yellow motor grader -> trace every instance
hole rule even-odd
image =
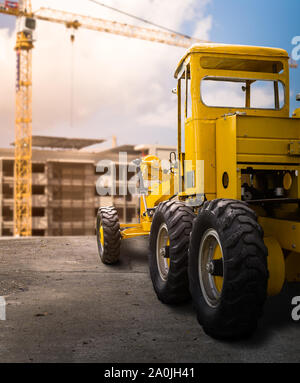
[[[160,160],[152,155],[135,162],[140,180],[140,215],[138,224],[120,224],[115,207],[100,208],[97,217],[97,241],[101,260],[107,264],[115,263],[119,260],[121,239],[149,234],[150,250],[149,263],[151,277],[156,294],[161,301],[168,304],[180,303],[192,297],[198,320],[207,334],[217,338],[238,338],[250,334],[256,327],[267,296],[280,293],[285,280],[300,282],[300,108],[289,117],[289,57],[285,50],[272,48],[215,44],[194,45],[186,52],[176,69],[178,108],[178,152],[171,154],[168,169],[163,168]]]

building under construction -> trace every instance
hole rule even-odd
[[[32,236],[91,235],[95,234],[95,217],[99,206],[108,206],[113,205],[117,208],[121,222],[136,222],[138,215],[138,196],[130,194],[120,195],[119,191],[122,182],[119,176],[119,152],[126,152],[128,164],[137,157],[149,154],[154,154],[166,159],[174,147],[169,147],[142,145],[137,146],[131,145],[125,145],[103,150],[88,148],[89,146],[103,142],[103,140],[75,139],[56,137],[33,136],[32,167]],[[2,148],[0,152],[0,232],[1,236],[12,236],[14,231],[14,148]],[[116,167],[116,195],[99,196],[96,189],[96,184],[103,173],[97,171],[97,163],[102,160],[109,160],[114,162]],[[135,173],[127,173],[127,183],[133,177]]]

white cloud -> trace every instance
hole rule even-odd
[[[176,66],[185,49],[81,29],[77,30],[73,51],[74,59],[72,65],[71,54],[70,32],[63,25],[38,21],[35,48],[33,52],[33,134],[61,135],[83,137],[108,138],[116,134],[120,143],[176,143],[176,97],[170,93],[174,85],[173,74]],[[172,29],[182,30],[184,23],[190,22],[195,31],[194,36],[208,39],[212,24],[212,17],[206,14],[206,6],[210,0],[148,0],[106,1],[107,4],[137,15]],[[14,34],[9,36],[7,30],[0,29],[0,88],[1,138],[1,146],[6,145],[13,140],[14,112],[14,91],[15,71]],[[33,0],[33,10],[43,6],[135,24],[139,22],[98,6],[86,0]],[[70,109],[71,69],[73,64],[74,74],[74,127],[70,128]]]
[[[209,40],[209,34],[212,27],[212,24],[213,20],[211,15],[209,15],[198,21],[198,22],[194,31],[193,36],[197,38],[205,40]]]

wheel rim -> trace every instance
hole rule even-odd
[[[204,234],[200,245],[199,256],[198,270],[200,283],[203,295],[209,306],[216,307],[219,303],[222,291],[223,285],[224,263],[223,252],[218,233],[213,229],[209,229]]]
[[[100,223],[99,232],[99,241],[101,249],[101,251],[103,251],[104,245],[104,233],[102,223]]]
[[[160,226],[157,238],[156,249],[156,255],[157,263],[159,274],[162,280],[166,281],[168,276],[170,265],[170,258],[165,258],[166,252],[166,247],[168,247],[170,242],[169,239],[167,225],[164,223]]]

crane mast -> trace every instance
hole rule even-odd
[[[17,33],[15,50],[17,58],[16,79],[16,97],[15,120],[15,148],[14,179],[14,236],[30,236],[32,233],[32,203],[31,199],[32,179],[32,165],[31,161],[32,153],[32,61],[32,55],[33,41],[31,19],[25,17],[20,13],[17,17]],[[24,0],[19,2],[19,11],[31,14],[31,0]]]

